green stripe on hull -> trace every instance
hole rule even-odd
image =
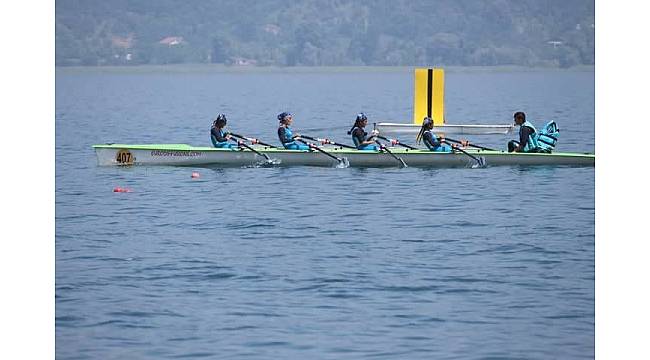
[[[232,152],[232,150],[219,148],[207,147],[198,147],[185,144],[106,144],[104,145],[93,145],[93,148],[124,149],[143,150],[185,151]],[[595,154],[589,153],[580,153],[554,152],[549,154],[545,153],[509,153],[505,151],[492,151],[484,150],[466,149],[467,152],[483,156],[500,155],[546,157],[574,157],[595,158]],[[335,147],[323,147],[327,151],[336,154],[362,154],[375,155],[381,153],[378,151],[358,150]],[[289,150],[280,148],[256,147],[255,149],[261,152],[269,154],[276,153],[308,153],[311,151],[305,150]],[[391,148],[391,152],[398,154],[445,154],[433,152],[426,150],[414,150],[403,148]]]

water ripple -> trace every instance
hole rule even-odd
[[[412,93],[412,70],[332,71],[207,72],[199,74],[127,73],[118,76],[90,71],[56,75],[56,288],[56,358],[176,358],[289,359],[386,358],[423,359],[594,358],[595,238],[594,168],[561,167],[488,167],[484,169],[342,169],[303,167],[236,168],[176,167],[98,167],[90,145],[110,141],[129,143],[186,143],[210,146],[205,130],[216,112],[227,112],[231,129],[274,143],[279,104],[295,114],[295,130],[330,127],[321,134],[348,143],[345,131],[362,104],[373,119],[408,119],[412,106],[403,95]],[[547,118],[557,118],[563,131],[558,147],[565,151],[591,151],[594,145],[594,72],[550,71],[489,73],[448,72],[446,108],[452,118],[473,123],[511,117],[513,104],[525,110],[535,124]],[[475,138],[481,144],[502,149],[508,138],[500,135]],[[112,193],[115,186],[132,187],[133,193]],[[200,172],[200,181],[191,178],[192,171]]]

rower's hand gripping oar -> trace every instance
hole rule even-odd
[[[478,167],[485,167],[486,163],[485,158],[481,156],[479,157],[474,156],[470,154],[456,145],[454,145],[446,141],[447,139],[441,141],[442,143],[446,143],[451,146],[453,150],[457,150],[468,156],[473,159],[477,162]]]
[[[259,139],[247,137],[238,134],[232,133],[229,134],[231,135],[242,140],[246,140],[251,141],[252,145],[253,144],[259,143],[258,144],[272,148],[276,148],[276,147],[270,144],[265,143],[259,140]]]
[[[454,139],[453,139],[447,137],[443,137],[447,140],[454,143],[463,145],[464,146],[468,146],[484,150],[493,151],[498,151],[493,149],[477,145],[470,143],[467,141],[462,141]]]
[[[417,148],[406,144],[401,143],[399,140],[395,139],[391,139],[378,135],[375,136],[378,138],[389,142],[393,145],[399,145],[412,150],[417,150]]]
[[[332,140],[326,139],[316,138],[304,135],[301,134],[300,137],[308,139],[314,141],[320,142],[323,144],[329,144],[337,146],[344,147],[342,148],[356,149],[356,147],[331,141]]]
[[[313,144],[307,142],[303,140],[299,137],[294,137],[294,140],[298,141],[308,146],[312,149],[314,149],[333,159],[337,160],[339,164],[338,166],[343,167],[347,167],[350,165],[349,164],[345,158],[340,158],[332,154]]]
[[[394,158],[399,161],[404,168],[408,167],[404,160],[393,153],[384,145],[377,140],[374,141],[380,146],[380,149],[391,155]]]

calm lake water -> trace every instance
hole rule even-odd
[[[254,71],[201,69],[188,71],[72,69],[56,69],[56,350],[59,359],[157,359],[164,358],[297,359],[383,358],[394,359],[569,359],[594,358],[594,168],[548,167],[488,167],[483,169],[227,168],[136,167],[128,168],[98,167],[91,145],[109,142],[136,143],[183,143],[208,146],[211,121],[219,112],[227,113],[229,128],[276,144],[277,113],[288,110],[294,114],[294,130],[349,143],[346,133],[358,111],[365,111],[372,121],[410,122],[412,102],[412,69],[318,69]],[[555,118],[562,130],[558,151],[594,151],[594,71],[459,71],[446,73],[446,115],[449,123],[508,124],[514,111],[523,110],[536,126]],[[502,148],[512,136],[474,136],[475,143]],[[113,193],[115,186],[127,186],[132,193]],[[200,172],[200,179],[191,179],[192,170]]]

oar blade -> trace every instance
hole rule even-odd
[[[476,162],[470,167],[473,168],[483,168],[487,167],[487,163],[485,158],[482,156],[478,156]]]
[[[261,160],[256,163],[256,167],[273,167],[281,164],[281,160],[280,159],[272,158],[268,158],[270,159]]]
[[[339,161],[336,166],[336,168],[348,168],[350,165],[348,159],[345,157],[341,157]]]

